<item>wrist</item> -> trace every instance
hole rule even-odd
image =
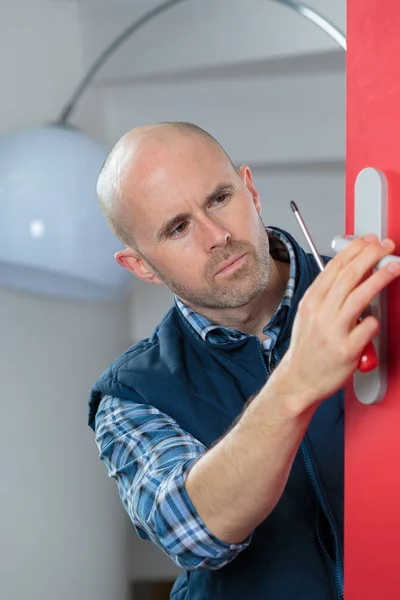
[[[322,400],[316,396],[315,392],[303,384],[295,374],[286,355],[281,362],[271,375],[265,387],[266,391],[274,397],[285,414],[289,418],[299,419],[304,418],[309,419],[315,411]]]

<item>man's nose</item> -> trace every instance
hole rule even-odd
[[[210,251],[216,247],[222,247],[228,244],[231,238],[231,233],[220,223],[207,216],[202,219],[200,231],[202,241],[205,246],[206,251]]]

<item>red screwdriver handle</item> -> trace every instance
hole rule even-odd
[[[375,348],[371,340],[365,347],[361,356],[359,363],[358,368],[360,372],[365,373],[376,369],[379,363]]]

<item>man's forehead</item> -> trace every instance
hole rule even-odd
[[[207,195],[215,187],[222,182],[230,182],[235,176],[235,171],[228,159],[222,153],[191,152],[163,149],[134,161],[131,169],[127,170],[124,183],[130,197],[136,196],[140,203],[158,198],[162,194],[182,199],[187,197]]]
[[[125,163],[126,168],[121,181],[125,207],[135,215],[135,227],[143,231],[156,226],[171,215],[189,210],[191,202],[200,203],[219,186],[227,185],[235,180],[236,172],[225,153],[218,145],[194,136],[177,136],[171,144],[142,141],[129,147],[129,164]]]
[[[161,178],[158,186],[149,186],[143,194],[136,197],[136,204],[141,210],[142,214],[152,213],[155,220],[174,212],[191,211],[202,205],[214,196],[225,191],[234,190],[241,183],[228,174],[215,177],[209,176],[203,179],[192,177],[187,177],[173,178],[164,182]]]

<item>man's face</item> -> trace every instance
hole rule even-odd
[[[154,167],[144,171],[138,188],[127,184],[128,193],[135,194],[133,231],[146,265],[151,274],[147,279],[156,283],[163,283],[174,293],[194,309],[238,308],[247,304],[267,287],[269,279],[269,240],[260,216],[261,206],[248,168],[244,167],[237,173],[221,150],[207,141],[197,140],[186,145],[182,145],[163,150]]]

